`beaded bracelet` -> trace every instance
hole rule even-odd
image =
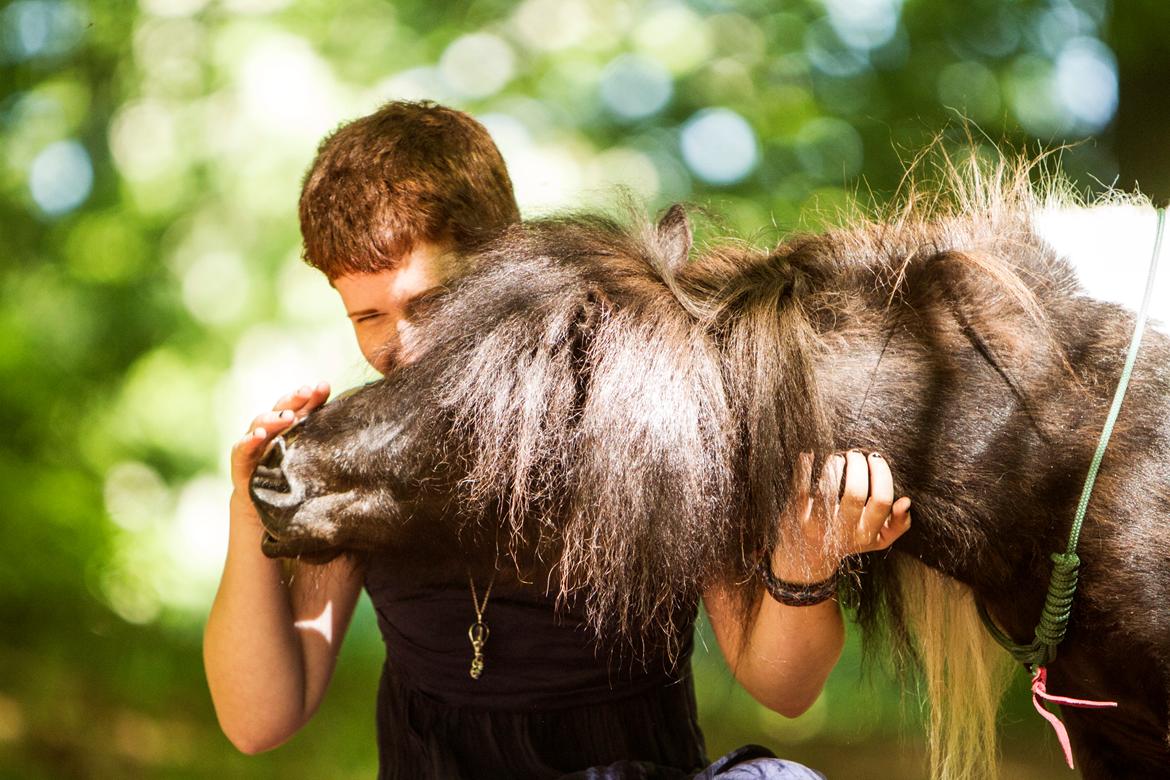
[[[760,560],[759,573],[767,592],[778,602],[785,605],[799,607],[816,605],[832,598],[836,595],[840,571],[836,571],[828,578],[819,582],[807,583],[792,583],[781,580],[775,576],[771,569],[769,555]]]

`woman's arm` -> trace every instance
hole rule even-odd
[[[721,584],[710,587],[704,594],[704,602],[720,648],[738,682],[759,702],[789,718],[805,712],[815,701],[840,656],[844,641],[844,628],[841,613],[835,599],[802,608],[780,604],[759,585],[761,592],[749,635],[744,636],[729,589]],[[894,503],[892,477],[884,458],[850,451],[835,466],[845,468],[845,491],[833,522],[846,523],[851,530],[849,554],[885,549],[910,527],[910,499],[903,497]],[[771,557],[772,572],[783,581],[818,581],[831,577],[841,560],[794,560],[778,548]],[[804,496],[797,497],[797,505],[806,507],[801,516],[802,529],[814,543],[805,546],[811,551],[821,550],[818,539],[824,532],[823,519],[813,512],[813,504]]]
[[[284,563],[266,558],[260,548],[262,525],[247,492],[248,479],[267,442],[326,400],[329,386],[319,386],[284,397],[271,411],[253,420],[252,431],[232,448],[233,493],[230,505],[230,536],[224,571],[204,633],[204,666],[220,727],[236,747],[247,754],[279,746],[307,722],[319,704],[328,685],[340,645],[362,588],[362,569],[345,557],[323,566],[292,565],[286,578]]]

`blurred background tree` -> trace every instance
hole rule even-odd
[[[681,199],[708,205],[725,219],[722,228],[768,243],[795,227],[812,227],[860,190],[881,200],[895,190],[906,160],[941,132],[1034,149],[1069,143],[1061,165],[1086,191],[1136,184],[1163,200],[1170,194],[1165,32],[1170,26],[1170,5],[1145,0],[975,0],[965,3],[888,0],[548,0],[453,2],[357,0],[16,0],[0,10],[0,490],[4,498],[0,576],[0,776],[29,778],[193,776],[372,777],[375,769],[373,702],[382,651],[370,608],[360,608],[329,697],[315,721],[287,746],[258,758],[238,756],[218,731],[203,680],[198,642],[227,544],[228,448],[253,414],[293,387],[324,378],[340,389],[370,378],[328,285],[300,262],[295,206],[301,177],[324,133],[392,98],[428,98],[469,110],[488,126],[509,163],[525,215],[613,201],[615,185],[627,186],[653,209]],[[712,755],[746,741],[762,742],[838,777],[913,777],[923,775],[915,698],[903,705],[889,680],[863,684],[855,641],[814,709],[794,722],[770,714],[736,691],[708,635],[695,656],[701,711]],[[1056,748],[1020,694],[1005,713],[1008,777],[1057,776]]]

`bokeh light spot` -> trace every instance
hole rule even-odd
[[[1082,10],[1074,7],[1070,4],[1059,4],[1039,12],[1029,32],[1041,52],[1054,59],[1069,40],[1082,36],[1094,34],[1096,26],[1090,16]]]
[[[1079,129],[1086,133],[1096,132],[1104,128],[1113,118],[1118,102],[1118,81],[1116,61],[1111,50],[1098,39],[1082,37],[1067,42],[1056,61],[1055,70],[1056,88],[1063,106],[1077,121]]]
[[[684,160],[696,176],[712,184],[729,184],[742,180],[756,167],[759,159],[758,142],[754,131],[746,120],[736,112],[723,108],[701,110],[687,121],[681,132],[681,148]]]
[[[78,141],[68,140],[51,144],[41,151],[33,160],[29,170],[28,183],[33,200],[45,214],[58,215],[71,211],[83,203],[90,194],[93,182],[93,170],[89,155]]]
[[[221,5],[227,10],[235,13],[256,15],[273,13],[290,5],[291,0],[221,0]]]
[[[206,58],[208,34],[205,27],[196,20],[185,18],[148,18],[136,30],[133,41],[135,57],[143,78],[143,94],[174,95],[180,97],[193,97],[204,91],[202,65]]]
[[[154,101],[138,101],[125,106],[116,114],[110,124],[109,141],[114,160],[123,176],[132,180],[147,180],[167,172],[177,164],[175,123],[171,113],[164,105]]]
[[[863,72],[869,68],[869,62],[865,52],[848,46],[842,41],[829,20],[819,19],[810,25],[806,31],[804,43],[806,54],[810,63],[819,71],[829,76],[842,77],[853,76]]]
[[[621,119],[630,120],[639,119],[655,114],[665,106],[671,97],[673,85],[670,73],[656,61],[637,55],[622,55],[610,62],[601,74],[600,89],[602,101],[609,110]]]
[[[270,136],[300,138],[314,143],[333,127],[335,117],[341,114],[336,104],[340,95],[330,64],[319,56],[309,42],[298,36],[267,29],[259,35],[245,28],[237,32],[248,49],[238,64],[238,77],[241,88],[241,104],[252,122]]]
[[[451,103],[458,97],[440,74],[437,67],[424,66],[409,69],[392,75],[375,84],[371,91],[371,106],[391,100],[431,100],[441,103]]]
[[[78,8],[70,3],[45,0],[21,0],[7,6],[0,17],[0,29],[2,33],[2,51],[6,59],[19,61],[37,57],[61,55],[72,49],[81,38],[84,27],[82,15]]]
[[[165,483],[155,470],[145,464],[133,460],[116,464],[107,471],[104,487],[104,499],[107,512],[116,524],[128,531],[140,531],[164,520],[171,512],[171,495]]]
[[[497,36],[486,33],[476,33],[460,37],[450,44],[440,57],[439,70],[446,83],[460,94],[470,98],[483,98],[496,93],[508,83],[514,74],[515,64],[513,51],[507,43]]]
[[[175,17],[190,16],[200,11],[208,4],[208,0],[140,0],[140,5],[143,10],[156,16]]]
[[[182,276],[182,295],[184,303],[193,316],[208,325],[220,325],[232,323],[242,315],[249,296],[250,281],[242,260],[236,253],[212,251],[199,255]]]
[[[841,40],[852,48],[866,50],[877,48],[889,42],[896,32],[901,8],[901,0],[825,0],[825,5],[831,25]]]
[[[142,625],[154,622],[161,612],[161,605],[158,594],[145,580],[141,573],[135,570],[133,563],[115,567],[111,567],[104,572],[101,579],[101,589],[106,602],[117,615],[129,623]]]
[[[713,43],[705,21],[693,11],[680,5],[672,5],[652,13],[639,24],[634,35],[636,47],[642,53],[660,62],[674,74],[683,74],[693,70],[709,60],[713,51]]]
[[[619,147],[607,150],[592,160],[585,172],[585,187],[594,190],[593,194],[604,204],[612,203],[615,188],[629,188],[641,201],[652,201],[659,193],[659,179],[655,164],[646,154],[633,149]]]
[[[1028,54],[1016,58],[1011,67],[1009,84],[1012,109],[1020,123],[1027,131],[1042,139],[1050,139],[1067,131],[1071,121],[1053,85],[1053,69],[1051,63],[1039,56]]]
[[[534,213],[568,207],[577,206],[582,178],[580,155],[568,145],[554,143],[531,147],[513,154],[507,161],[518,204],[522,211],[530,210]]]
[[[519,38],[530,48],[542,51],[555,51],[573,46],[587,39],[593,31],[593,21],[589,6],[581,0],[526,0],[517,8],[512,21]]]
[[[148,353],[135,362],[127,374],[112,421],[121,441],[132,446],[154,446],[182,456],[202,459],[215,450],[216,439],[210,427],[200,422],[211,418],[211,401],[208,390],[215,380],[216,372],[208,367],[193,362],[173,349],[163,347]]]
[[[152,585],[165,606],[201,613],[214,596],[220,566],[226,554],[228,539],[227,507],[232,489],[230,480],[224,475],[202,474],[188,481],[179,492],[175,511],[159,544],[165,551],[162,560],[166,564],[155,569]]]

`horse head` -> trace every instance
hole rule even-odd
[[[438,449],[428,439],[429,429],[398,391],[401,377],[394,377],[337,398],[273,440],[250,481],[250,493],[265,528],[261,549],[271,557],[294,557],[316,562],[326,562],[344,551],[353,552],[400,548],[401,528],[417,516],[442,514],[443,498],[449,491]]]

